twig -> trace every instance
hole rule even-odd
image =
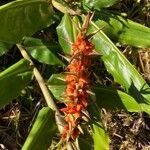
[[[61,134],[63,131],[63,127],[65,124],[65,123],[62,117],[61,116],[61,115],[52,97],[50,94],[50,93],[46,85],[45,84],[44,80],[37,68],[35,67],[33,62],[30,57],[22,46],[23,45],[17,44],[16,45],[20,51],[23,57],[29,61],[30,61],[30,62],[33,67],[33,72],[36,79],[39,85],[44,97],[46,102],[48,106],[49,107],[56,112],[55,115],[56,122],[59,130]]]
[[[34,66],[34,64],[27,53],[20,44],[17,44],[17,46],[21,53],[23,57],[29,61],[30,61],[31,65],[35,67],[33,67],[33,72],[38,83],[40,87],[45,99],[47,104],[51,109],[55,111],[59,111],[53,100],[51,95],[50,94],[48,89],[45,84],[44,80],[41,75],[37,68]]]

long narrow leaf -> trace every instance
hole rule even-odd
[[[70,54],[71,52],[71,46],[74,41],[75,41],[77,34],[78,30],[77,32],[77,24],[79,23],[75,17],[73,21],[70,16],[67,13],[62,19],[62,20],[58,27],[57,28],[57,32],[59,40],[59,42],[62,47],[62,50],[63,48],[65,54]]]
[[[111,109],[115,109],[117,108],[126,110],[130,112],[138,112],[143,111],[140,105],[141,104],[138,104],[134,98],[123,92],[122,91],[109,88],[99,87],[94,87],[93,90],[96,96],[96,101],[99,107],[102,108]]]
[[[149,28],[138,23],[137,23],[118,15],[108,13],[108,12],[103,11],[96,13],[96,18],[99,19],[95,22],[99,28],[104,27],[104,29],[103,30],[106,35],[112,39],[112,40],[121,42],[121,43],[137,47],[150,47],[150,28]]]
[[[23,59],[21,60],[4,71],[0,73],[0,108],[1,108],[10,102],[19,95],[21,94],[21,90],[25,88],[31,80],[32,76],[31,68],[29,66],[29,62],[26,60]]]
[[[105,130],[104,126],[100,117],[100,113],[99,109],[96,105],[96,104],[92,105],[91,105],[89,109],[90,114],[92,119],[92,130],[93,134],[94,146],[94,150],[109,150],[109,143],[110,141],[108,135]]]
[[[31,68],[29,64],[30,64],[30,62],[24,59],[21,59],[21,60],[14,64],[8,68],[1,72],[0,73],[0,80],[7,78],[11,76],[13,76],[17,75],[21,73],[23,73],[27,71],[31,70]]]
[[[43,63],[53,65],[62,65],[62,66],[64,65],[62,61],[58,58],[58,52],[60,52],[60,47],[59,45],[55,45],[52,43],[45,42],[45,44],[42,40],[35,38],[29,37],[25,37],[24,40],[24,45],[28,53],[29,54],[35,59],[40,62]]]
[[[102,54],[102,59],[109,73],[111,73],[114,78],[116,82],[120,83],[125,89],[128,92],[136,99],[138,103],[141,103],[150,104],[150,89],[148,85],[142,77],[138,72],[132,65],[125,57],[117,48],[107,37],[102,31],[100,32],[99,32],[94,36],[93,37],[93,43],[95,46],[96,50]],[[95,30],[97,26],[93,23],[92,22],[93,27],[92,25],[93,30]]]
[[[54,116],[54,112],[48,107],[44,107],[39,113],[31,130],[22,148],[22,150],[47,150],[51,143],[53,137],[56,133],[57,125],[56,127]]]

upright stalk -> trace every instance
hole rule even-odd
[[[38,70],[35,66],[33,62],[30,57],[26,51],[23,47],[22,45],[18,44],[16,44],[16,45],[20,51],[20,52],[24,58],[28,60],[29,62],[30,60],[30,65],[33,66],[33,73],[38,83],[43,94],[45,100],[49,108],[50,107],[54,112],[55,110],[55,115],[56,123],[61,134],[62,134],[64,125],[65,125],[65,121],[63,120],[62,116],[59,111],[59,110],[56,105],[46,85],[42,76]],[[72,145],[74,143],[68,142],[67,145],[67,150],[73,150]]]

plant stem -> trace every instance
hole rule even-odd
[[[30,61],[31,64],[29,65],[33,66],[33,73],[39,85],[44,97],[46,102],[48,106],[49,107],[56,112],[56,115],[55,116],[57,125],[60,132],[61,133],[62,133],[63,127],[65,124],[64,120],[63,120],[59,111],[51,95],[50,94],[50,93],[46,85],[45,84],[44,80],[37,68],[35,67],[33,62],[30,57],[22,46],[23,45],[17,44],[16,45],[20,51],[23,57],[29,61]]]

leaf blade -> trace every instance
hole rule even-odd
[[[45,43],[41,40],[36,38],[29,37],[25,37],[24,40],[24,45],[27,51],[33,58],[42,63],[48,64],[51,65],[59,65],[64,66],[64,64],[58,57],[58,52],[60,52],[60,47],[57,45],[52,44],[54,43]]]
[[[69,15],[70,14],[65,14],[62,19],[61,23],[59,24],[57,28],[57,32],[59,40],[59,42],[65,54],[66,54],[70,55],[71,53],[71,46],[72,44],[75,40],[78,32],[77,27],[78,22],[77,18],[73,18],[73,21],[71,18]]]
[[[96,101],[97,105],[101,108],[105,108],[110,110],[110,109],[114,110],[120,108],[118,109],[123,109],[130,112],[139,112],[143,111],[141,107],[140,108],[140,104],[138,104],[134,98],[127,94],[119,90],[117,90],[110,88],[99,87],[101,86],[97,87],[93,87],[93,90],[96,96]]]
[[[11,66],[7,69],[0,73],[0,108],[4,107],[4,106],[10,102],[15,98],[21,94],[21,90],[25,88],[31,80],[32,76],[31,68],[29,66],[29,62],[26,60],[23,59],[21,60],[15,64]]]
[[[112,14],[109,13],[104,11],[100,11],[100,12],[96,14],[97,19],[95,23],[100,27],[98,28],[104,27],[103,31],[108,37],[115,41],[122,42],[120,43],[130,45],[136,47],[141,47],[145,48],[150,47],[150,28],[149,28],[138,23],[132,21],[123,17],[118,15]]]
[[[89,106],[89,112],[92,119],[92,135],[94,142],[94,150],[100,150],[98,149],[105,150],[109,150],[109,141],[110,143],[109,137],[105,130],[104,126],[100,117],[100,113],[99,109],[96,104]]]
[[[21,42],[22,38],[25,36],[30,36],[37,31],[45,27],[49,26],[52,22],[52,17],[53,11],[51,7],[48,4],[46,0],[33,0],[35,1],[29,0],[21,0],[17,1],[14,1],[1,6],[0,7],[0,23],[1,27],[0,34],[0,41],[11,43],[16,43]],[[38,19],[38,23],[37,21]]]
[[[106,68],[109,73],[111,73],[115,80],[117,82],[123,86],[127,92],[128,92],[140,103],[144,103],[149,104],[150,102],[150,89],[148,85],[142,77],[138,72],[132,65],[118,49],[109,39],[101,30],[100,32],[93,36],[93,43],[95,46],[96,51],[101,53],[103,55],[102,57],[102,61],[103,59]],[[92,25],[93,30],[96,26],[97,27],[93,22],[92,24],[93,26]]]
[[[22,150],[34,150],[32,149],[41,150],[47,150],[51,143],[53,137],[56,132],[57,127],[56,126],[54,117],[54,113],[49,107],[45,107],[40,110],[38,115],[29,134],[22,148]]]

